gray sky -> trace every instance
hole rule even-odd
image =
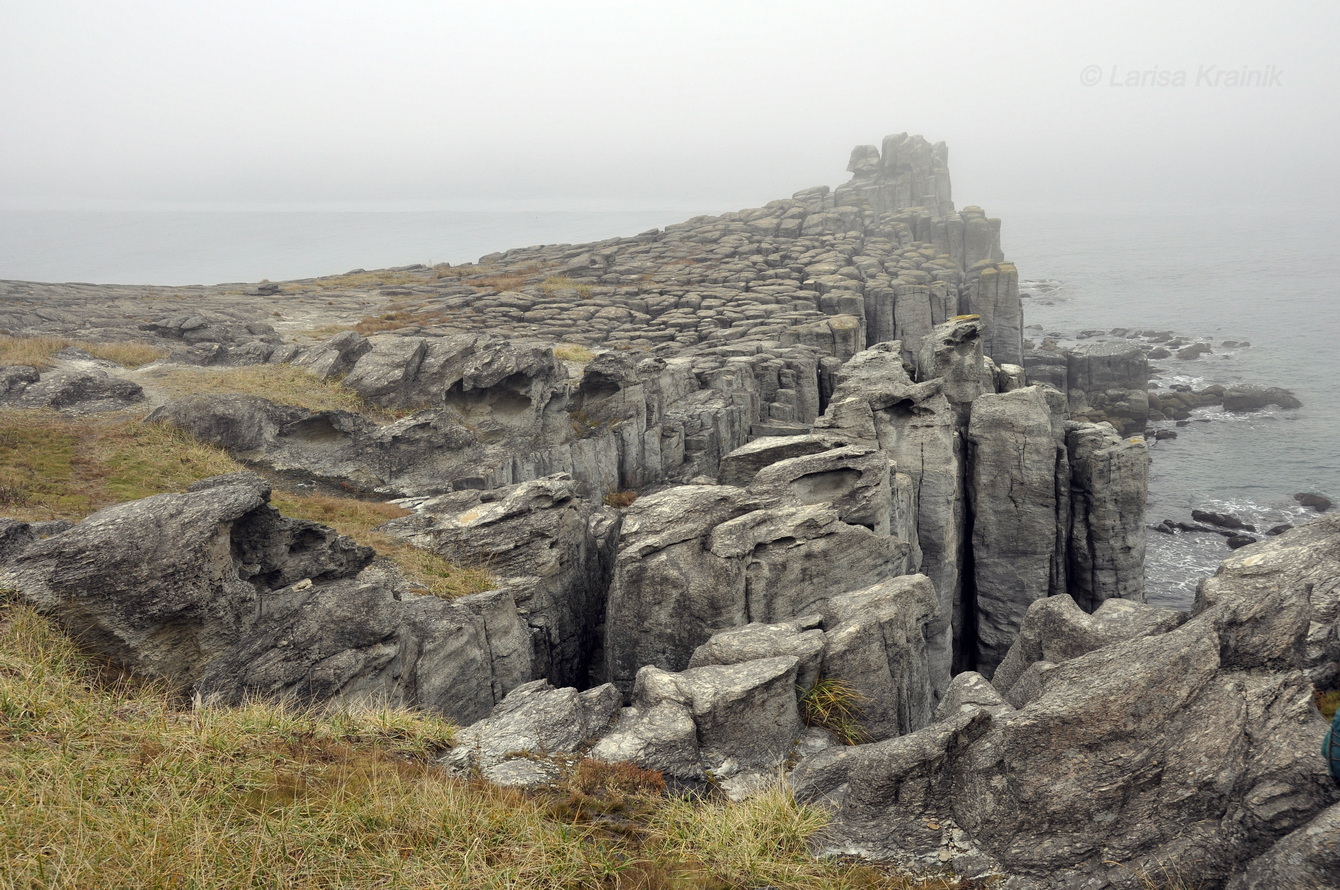
[[[1004,214],[1011,202],[1287,202],[1339,197],[1334,155],[1340,72],[1333,47],[1340,23],[1340,4],[1294,2],[1084,3],[921,2],[489,2],[302,0],[0,0],[0,206],[306,205],[558,209],[662,208],[714,212],[759,204],[811,185],[840,183],[850,147],[905,130],[949,143],[955,200]],[[1231,76],[1252,76],[1264,85],[1233,86]]]

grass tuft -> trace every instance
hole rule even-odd
[[[619,509],[625,509],[633,504],[638,499],[638,492],[631,490],[622,490],[620,491],[612,491],[605,494],[602,500],[605,505]]]
[[[843,681],[833,678],[822,678],[800,695],[801,717],[807,725],[821,727],[827,730],[844,744],[855,745],[870,741],[870,736],[860,724],[861,706],[865,702],[865,697]]]
[[[552,349],[555,357],[562,361],[579,363],[585,365],[595,358],[596,354],[588,347],[577,344],[559,344]]]
[[[1323,717],[1329,720],[1333,718],[1336,712],[1340,707],[1340,690],[1323,691],[1317,688],[1314,692],[1315,702]]]

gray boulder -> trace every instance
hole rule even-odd
[[[1245,668],[1304,669],[1319,688],[1333,688],[1340,683],[1340,539],[1340,515],[1328,514],[1261,542],[1241,548],[1224,561],[1214,575],[1200,582],[1194,609],[1197,615],[1209,613],[1226,645],[1224,659]]]
[[[992,676],[992,684],[1001,693],[1008,695],[1030,665],[1039,662],[1056,664],[1124,640],[1164,633],[1178,626],[1187,616],[1176,611],[1118,599],[1105,601],[1095,613],[1088,614],[1081,610],[1070,596],[1059,595],[1035,601],[1028,609],[1018,637]],[[1022,706],[1021,702],[1011,699],[1016,706]]]
[[[823,620],[818,614],[786,622],[774,624],[751,623],[742,627],[719,632],[695,650],[689,662],[689,668],[733,664],[781,656],[792,656],[798,659],[797,687],[806,690],[818,679],[823,662],[825,635],[821,627]]]
[[[590,751],[593,759],[630,760],[644,767],[666,770],[675,778],[711,780],[732,796],[746,796],[768,778],[774,778],[794,748],[800,729],[796,690],[798,659],[788,655],[728,665],[708,665],[673,674],[648,665],[638,674],[630,708],[626,708],[612,730]]]
[[[864,589],[833,596],[824,604],[824,633],[823,676],[842,680],[859,695],[862,727],[872,738],[879,739],[901,735],[921,728],[929,722],[934,705],[925,633],[937,607],[935,592],[925,575],[894,577]]]
[[[27,408],[49,408],[68,413],[84,414],[118,410],[143,402],[145,398],[142,387],[131,381],[110,375],[101,369],[58,371],[50,372],[33,381],[22,366],[11,366],[0,384],[7,391],[0,399],[10,407]]]
[[[1305,825],[1292,832],[1250,863],[1245,870],[1228,883],[1227,890],[1275,890],[1279,888],[1309,888],[1313,890],[1337,890],[1340,886],[1340,802],[1326,809]]]
[[[969,703],[919,732],[853,752],[840,764],[823,755],[793,780],[802,797],[839,802],[825,850],[877,857],[912,854],[939,859],[940,837],[925,826],[949,817],[965,832],[956,871],[979,868],[983,855],[1015,878],[1013,886],[1047,888],[1139,887],[1141,872],[1196,873],[1211,881],[1222,881],[1279,838],[1303,824],[1331,798],[1318,780],[1317,740],[1325,726],[1311,704],[1310,687],[1301,673],[1259,674],[1221,670],[1218,637],[1203,620],[1154,637],[1129,640],[1066,661],[1046,673],[1041,693],[1016,712]]]
[[[537,785],[557,778],[563,766],[552,756],[583,751],[605,731],[620,709],[620,695],[611,685],[604,685],[580,692],[572,687],[555,688],[543,679],[516,686],[492,711],[488,717],[458,731],[453,750],[441,760],[447,768],[460,775],[479,776],[500,785]]]

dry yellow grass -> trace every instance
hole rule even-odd
[[[461,564],[375,531],[377,527],[392,519],[406,515],[410,512],[394,504],[325,495],[275,491],[271,501],[283,514],[326,524],[376,550],[397,564],[405,578],[432,595],[449,599],[493,589],[497,582],[484,565]]]
[[[453,737],[453,727],[434,715],[384,707],[318,712],[256,702],[239,708],[184,710],[158,685],[132,682],[82,653],[49,622],[24,606],[4,603],[0,605],[0,888],[63,888],[416,887],[530,890],[731,890],[768,885],[783,890],[897,890],[972,887],[949,879],[924,883],[870,867],[810,858],[805,842],[825,824],[820,811],[798,805],[781,788],[742,804],[661,798],[657,774],[621,765],[581,764],[557,790],[535,795],[452,779],[433,765]]]
[[[330,381],[323,381],[302,368],[287,364],[257,365],[220,369],[193,367],[173,368],[155,376],[153,384],[175,397],[204,393],[232,393],[262,397],[276,403],[306,408],[313,411],[340,410],[369,414],[379,419],[388,419],[391,415],[379,407],[369,403],[355,392]]]
[[[167,350],[162,347],[138,341],[114,342],[103,343],[48,336],[34,336],[18,337],[0,334],[0,364],[12,364],[29,365],[43,371],[55,365],[54,354],[69,347],[79,348],[97,357],[130,368],[141,367],[167,355]]]
[[[78,520],[103,507],[156,494],[181,491],[200,479],[246,469],[220,448],[207,445],[172,427],[121,418],[72,420],[50,411],[0,411],[0,515],[27,521],[58,519]],[[273,494],[272,502],[283,514],[324,523],[374,549],[394,562],[406,579],[433,595],[449,598],[490,589],[497,584],[484,565],[461,565],[372,530],[407,511],[393,504],[317,494],[297,493],[280,489]]]
[[[577,344],[558,344],[553,350],[555,357],[562,361],[578,363],[584,365],[595,359],[596,354],[588,347]]]

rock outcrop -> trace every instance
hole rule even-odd
[[[1241,551],[1206,585],[1197,614],[1183,624],[1177,614],[1114,601],[1087,618],[1063,597],[1040,601],[1029,611],[1021,636],[997,672],[997,692],[970,672],[957,676],[931,724],[918,732],[876,744],[819,753],[802,763],[791,779],[802,799],[824,801],[836,811],[826,851],[953,862],[961,874],[997,870],[1012,875],[1010,886],[1057,888],[1138,887],[1148,877],[1194,874],[1215,886],[1238,874],[1232,886],[1310,886],[1315,875],[1329,876],[1327,823],[1336,798],[1316,751],[1325,726],[1313,704],[1307,652],[1313,590],[1303,579],[1325,566],[1337,532],[1332,526],[1289,540],[1297,531]]]
[[[69,529],[31,543],[12,556],[0,575],[0,583],[55,619],[76,639],[141,675],[159,678],[206,701],[238,702],[256,694],[306,702],[382,700],[431,709],[463,722],[480,718],[511,688],[531,678],[531,644],[510,593],[492,592],[450,602],[357,579],[374,552],[315,523],[284,518],[268,504],[269,485],[256,477],[240,474],[205,480],[183,494],[168,494],[107,508]]]
[[[1012,886],[1102,889],[1193,866],[1212,883],[1246,887],[1330,878],[1335,795],[1320,778],[1312,688],[1340,685],[1340,520],[1330,516],[1238,551],[1200,590],[1192,616],[1144,605],[1144,505],[1149,449],[1133,431],[1217,397],[1230,409],[1288,402],[1279,392],[1149,394],[1147,350],[1127,342],[1024,351],[1017,273],[1000,252],[1000,221],[951,202],[945,147],[901,134],[853,151],[847,185],[593,245],[543,245],[492,255],[466,267],[407,267],[376,286],[377,308],[349,283],[295,284],[293,325],[315,326],[308,294],[318,293],[358,331],[285,339],[238,307],[169,307],[133,330],[171,347],[170,361],[210,365],[287,363],[360,394],[377,411],[315,411],[245,394],[198,394],[159,405],[149,419],[187,431],[274,477],[398,502],[411,512],[379,531],[451,559],[487,565],[497,589],[451,601],[420,595],[372,565],[373,553],[317,524],[284,518],[268,504],[269,484],[246,473],[102,511],[73,526],[0,523],[0,582],[117,662],[211,703],[262,695],[320,704],[380,700],[434,710],[464,724],[447,768],[512,786],[545,785],[576,757],[632,761],[677,781],[743,796],[790,767],[798,796],[834,809],[829,852],[946,862],[963,874],[1008,873]],[[57,371],[0,367],[0,402],[86,412],[158,397],[119,371],[66,355]],[[86,311],[39,311],[41,288],[9,288],[0,317],[11,329],[109,338],[127,330],[112,306],[71,285]],[[846,746],[819,726],[806,727],[797,694],[835,680],[859,703],[862,744]]]

